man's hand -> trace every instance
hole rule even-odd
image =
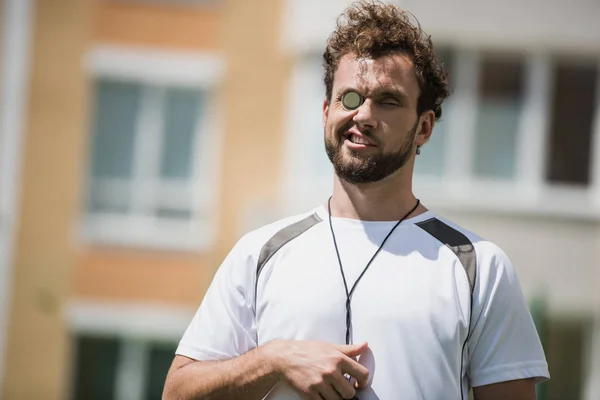
[[[369,372],[365,367],[353,359],[368,349],[367,343],[355,345],[333,345],[328,343],[316,341],[277,341],[270,344],[276,361],[277,368],[288,383],[307,399],[312,400],[331,400],[350,399],[354,397],[357,389],[366,387],[368,383]],[[356,380],[354,386],[344,375],[347,374]]]

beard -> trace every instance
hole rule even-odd
[[[338,177],[351,184],[361,184],[378,182],[391,175],[406,165],[412,154],[414,149],[414,139],[416,135],[419,119],[417,121],[404,140],[402,140],[397,149],[390,153],[383,153],[371,155],[363,155],[353,151],[348,155],[343,155],[343,132],[350,129],[351,125],[342,127],[333,138],[328,138],[325,132],[325,149],[329,159],[334,167],[335,172]],[[367,131],[360,132],[367,137],[372,137],[371,133]]]

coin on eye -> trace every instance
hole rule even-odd
[[[341,101],[342,99],[342,104],[345,109],[350,110],[354,110],[361,106],[364,101],[364,99],[361,95],[354,91],[350,91],[343,94]]]

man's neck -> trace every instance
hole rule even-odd
[[[334,179],[333,196],[331,200],[331,210],[332,216],[367,221],[388,221],[399,220],[415,207],[417,200],[412,191],[412,180],[401,176],[391,177],[379,182],[355,185],[347,183],[335,175]],[[419,207],[412,212],[409,217],[414,217],[428,210],[420,204]]]

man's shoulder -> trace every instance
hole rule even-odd
[[[433,218],[445,226],[448,231],[457,236],[460,236],[465,243],[472,245],[478,258],[482,260],[498,259],[507,260],[508,258],[503,249],[495,242],[447,218],[433,213]]]
[[[247,251],[258,252],[266,245],[273,241],[278,239],[285,240],[299,235],[322,221],[322,216],[318,214],[318,209],[314,208],[306,212],[285,217],[272,222],[250,231],[239,240],[238,245],[246,249]]]

